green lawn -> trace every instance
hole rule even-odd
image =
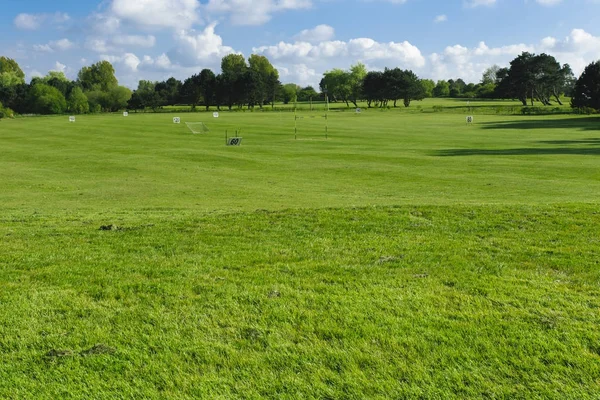
[[[327,141],[324,136],[325,121],[318,112],[299,112],[297,141],[292,112],[222,112],[219,120],[206,113],[182,114],[182,121],[205,121],[211,132],[194,136],[168,114],[80,116],[70,125],[65,117],[27,118],[0,121],[0,398],[224,398],[338,399],[393,398],[533,398],[574,399],[597,398],[600,391],[600,267],[597,254],[600,247],[600,117],[475,115],[475,124],[467,127],[464,114],[368,110],[361,113],[330,112]],[[241,128],[242,147],[225,147],[225,129],[230,134]]]
[[[523,106],[521,102],[515,100],[491,99],[447,98],[427,98],[420,101],[412,101],[409,108],[404,108],[402,100],[398,100],[396,109],[393,106],[393,102],[388,103],[388,107],[396,112],[411,112],[431,111],[435,108],[442,108],[446,111],[465,111],[478,112],[482,110],[488,113],[496,113],[495,108],[501,108],[505,111],[509,108],[514,108],[520,111]],[[264,106],[264,111],[291,111],[295,108],[302,110],[324,110],[328,107],[324,100],[316,100],[312,102],[301,102],[284,104],[282,103],[269,104]],[[571,112],[569,97],[561,97],[562,106],[553,99],[551,107],[542,106],[540,102],[534,103],[534,107],[548,110],[559,108],[566,112]],[[354,111],[355,107],[353,103],[349,102],[348,105],[342,101],[337,102],[329,101],[329,110]],[[161,107],[161,111],[172,112],[179,111],[186,112],[190,111],[190,106],[183,105]],[[368,103],[363,101],[356,104],[363,110],[368,109]],[[201,106],[197,106],[198,112],[206,109]],[[372,102],[372,110],[379,110]],[[242,111],[234,106],[233,111]],[[209,111],[217,110],[213,105]],[[258,110],[258,106],[254,109]],[[226,110],[226,107],[221,108]]]
[[[297,140],[294,140],[294,118],[292,113],[222,113],[218,120],[206,113],[182,114],[183,121],[204,121],[212,132],[206,135],[191,135],[184,124],[174,125],[170,114],[138,114],[125,118],[121,116],[80,116],[75,124],[69,124],[66,117],[33,118],[3,121],[0,136],[0,200],[5,210],[51,213],[81,210],[88,212],[167,208],[201,211],[243,211],[263,209],[310,208],[411,204],[534,204],[576,202],[596,202],[600,191],[600,173],[598,165],[600,117],[556,116],[533,117],[477,115],[473,126],[467,126],[462,114],[407,114],[384,111],[366,111],[361,114],[330,112],[328,119],[329,140],[325,140],[325,120],[320,113],[299,113]],[[225,147],[225,130],[231,136],[237,128],[242,130],[243,145],[238,148]]]

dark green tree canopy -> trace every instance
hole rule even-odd
[[[24,73],[16,61],[10,58],[4,56],[0,56],[0,74],[9,73],[13,74],[24,82],[25,75]]]
[[[497,93],[499,97],[519,99],[526,107],[528,99],[533,106],[535,100],[549,106],[552,96],[561,105],[560,96],[568,90],[573,81],[573,75],[568,64],[561,66],[554,57],[543,53],[539,55],[524,52],[512,61],[508,70],[499,69],[496,73],[496,79],[498,83]]]
[[[115,71],[111,63],[107,61],[100,61],[88,67],[83,67],[78,74],[78,84],[85,90],[99,90],[106,92],[119,84],[115,75]]]
[[[600,61],[596,61],[588,65],[575,84],[571,105],[574,108],[579,108],[588,107],[600,112]]]

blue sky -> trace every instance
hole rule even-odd
[[[218,72],[220,59],[230,52],[265,54],[279,70],[282,81],[316,85],[324,71],[333,68],[346,68],[360,60],[373,70],[396,66],[414,70],[420,77],[435,79],[462,78],[476,83],[486,68],[494,64],[503,66],[522,51],[553,54],[561,63],[569,63],[576,73],[580,73],[587,63],[600,59],[600,28],[596,16],[600,15],[600,0],[224,0],[59,0],[51,2],[44,0],[2,0],[0,19],[0,54],[16,59],[29,78],[55,70],[63,71],[73,79],[81,67],[100,60],[110,60],[115,67],[119,82],[134,88],[140,79],[162,80],[172,76],[183,79],[207,67]]]

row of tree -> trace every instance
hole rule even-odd
[[[3,115],[9,115],[14,111],[21,114],[59,114],[67,112],[77,114],[90,112],[115,111],[125,108],[131,96],[131,90],[118,84],[113,66],[108,61],[102,61],[92,65],[84,67],[80,70],[76,81],[69,80],[63,72],[51,71],[44,77],[34,77],[28,85],[25,81],[25,75],[19,66],[14,60],[4,57],[0,57],[0,102]]]
[[[273,105],[275,101],[279,100],[282,89],[278,72],[265,56],[251,55],[247,62],[241,54],[231,54],[224,57],[221,62],[221,74],[217,75],[209,69],[205,69],[181,82],[173,77],[163,82],[140,81],[129,102],[129,108],[135,110],[150,108],[154,110],[165,105],[188,104],[194,109],[199,105],[203,105],[207,110],[211,105],[219,107],[224,106],[229,108],[246,106],[250,107],[262,107],[267,104]]]
[[[221,73],[217,75],[209,69],[205,69],[181,82],[174,77],[162,82],[140,81],[135,92],[119,85],[112,65],[106,60],[82,68],[73,82],[61,72],[51,71],[44,77],[33,78],[29,84],[25,83],[25,74],[14,60],[0,56],[0,117],[10,115],[13,110],[21,114],[56,114],[68,112],[75,114],[104,111],[157,109],[166,105],[187,104],[193,109],[201,105],[207,109],[211,106],[233,108],[263,106],[277,102],[286,103],[316,101],[344,102],[358,107],[358,101],[366,101],[369,107],[397,106],[399,100],[406,108],[415,100],[431,97],[451,97],[517,99],[525,106],[537,102],[548,106],[554,101],[561,104],[561,95],[572,96],[572,107],[589,107],[600,111],[600,61],[589,65],[577,81],[568,64],[561,65],[554,57],[546,54],[537,55],[525,52],[515,58],[506,69],[494,66],[485,71],[479,84],[467,83],[461,79],[433,81],[419,78],[413,71],[396,68],[368,72],[364,64],[358,63],[348,70],[336,69],[325,72],[319,86],[320,92],[309,86],[303,88],[294,84],[280,84],[278,72],[265,56],[251,55],[248,60],[238,54],[226,55],[221,62]]]
[[[488,79],[497,85],[495,91],[496,96],[500,98],[512,98],[520,100],[525,107],[529,99],[534,106],[534,101],[538,101],[544,105],[550,105],[553,98],[557,103],[562,104],[560,97],[565,94],[572,94],[575,82],[575,78],[569,64],[561,65],[554,57],[546,54],[535,55],[525,52],[510,62],[510,68],[496,68],[488,70]]]
[[[561,97],[565,95],[572,97],[571,105],[575,108],[588,107],[600,111],[600,81],[599,62],[590,64],[577,81],[568,63],[561,65],[554,57],[546,54],[537,55],[525,52],[510,62],[510,67],[502,68],[495,65],[486,70],[479,84],[467,84],[461,79],[435,82],[428,79],[419,79],[414,72],[398,68],[367,72],[363,64],[355,64],[347,71],[336,69],[326,72],[320,83],[321,92],[328,94],[331,101],[343,101],[347,104],[352,103],[356,106],[359,100],[365,100],[369,107],[376,106],[387,107],[391,102],[395,108],[399,99],[407,108],[413,100],[420,100],[427,97],[453,97],[476,98],[517,99],[525,106],[538,102],[544,105],[551,105],[553,101],[562,106]]]

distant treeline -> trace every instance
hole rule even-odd
[[[600,112],[600,61],[589,64],[577,81],[568,64],[561,65],[554,57],[546,54],[537,55],[525,52],[513,59],[505,69],[495,65],[485,71],[479,83],[467,83],[461,79],[440,80],[420,79],[413,71],[387,67],[384,71],[367,71],[365,65],[358,63],[348,70],[336,69],[325,72],[319,86],[319,92],[312,86],[302,87],[292,83],[281,84],[277,70],[265,56],[251,55],[247,60],[240,54],[226,55],[221,62],[221,74],[215,74],[211,69],[204,69],[183,81],[172,78],[159,82],[142,80],[134,91],[118,84],[114,69],[110,62],[102,61],[82,68],[73,82],[61,72],[51,71],[44,77],[36,77],[26,84],[24,74],[16,61],[0,56],[0,118],[20,114],[47,114],[109,112],[125,109],[134,110],[157,110],[165,106],[186,104],[194,111],[198,106],[222,108],[262,107],[280,102],[287,103],[318,101],[345,102],[348,107],[352,104],[357,107],[359,101],[366,101],[369,107],[397,107],[400,101],[406,108],[415,100],[433,97],[517,99],[525,106],[537,103],[547,107],[555,102],[561,105],[561,96],[572,96],[571,107]]]

